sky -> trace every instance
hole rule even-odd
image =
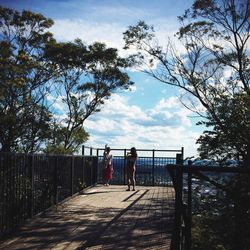
[[[133,70],[128,73],[135,85],[128,91],[120,91],[112,95],[100,112],[93,115],[85,122],[84,127],[91,137],[85,145],[100,148],[107,144],[112,148],[129,148],[133,146],[140,149],[180,149],[184,147],[184,157],[197,155],[197,146],[196,141],[204,128],[194,125],[197,121],[193,114],[182,105],[178,98],[180,90],[162,83],[141,72]],[[187,8],[191,7],[193,1],[187,0],[84,0],[0,0],[0,4],[5,7],[13,8],[20,11],[26,9],[43,14],[45,17],[54,19],[54,24],[51,30],[57,41],[72,41],[77,38],[82,39],[87,45],[96,41],[103,42],[108,46],[117,48],[122,56],[127,55],[123,49],[124,43],[122,38],[129,25],[135,25],[140,20],[144,20],[147,24],[154,25],[157,35],[162,43],[167,42],[168,37],[173,40],[179,26],[177,16],[182,15]],[[62,107],[59,98],[55,106]]]

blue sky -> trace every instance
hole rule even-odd
[[[185,156],[191,156],[196,155],[196,150],[197,146],[195,142],[204,128],[195,126],[196,119],[192,118],[195,115],[183,107],[178,98],[179,94],[178,89],[159,82],[149,76],[137,71],[133,71],[128,73],[135,85],[130,92],[124,92],[120,91],[112,96],[105,104],[103,110],[99,113],[94,115],[87,120],[84,126],[86,130],[90,133],[90,139],[87,145],[95,147],[103,147],[106,143],[115,148],[128,148],[133,146],[143,149],[147,148],[152,149],[179,149],[184,146]],[[183,14],[186,9],[191,6],[193,1],[189,0],[118,0],[33,0],[16,0],[6,1],[0,0],[1,5],[19,10],[26,9],[41,13],[45,16],[53,19],[55,23],[51,30],[55,37],[59,41],[72,41],[77,38],[81,39],[89,45],[95,41],[105,42],[108,46],[118,48],[121,55],[126,55],[126,52],[121,49],[124,45],[122,38],[122,33],[126,30],[129,25],[134,25],[140,20],[144,20],[149,24],[153,24],[161,42],[167,41],[168,37],[174,40],[174,34],[177,30],[179,26],[177,16]],[[59,99],[56,107],[63,109]]]

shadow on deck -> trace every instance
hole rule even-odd
[[[173,188],[163,187],[137,187],[138,190],[134,192],[125,192],[126,187],[113,185],[106,187],[98,185],[71,199],[61,204],[49,211],[45,214],[37,217],[21,229],[20,232],[13,237],[0,243],[0,250],[15,249],[51,249],[55,250],[68,249],[161,249],[170,249],[171,236],[173,227],[174,215],[174,192]]]

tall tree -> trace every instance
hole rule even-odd
[[[250,138],[249,129],[250,119],[247,99],[249,98],[250,92],[249,79],[250,81],[249,50],[250,20],[250,0],[196,0],[190,9],[187,10],[184,15],[179,18],[181,26],[177,34],[179,41],[183,46],[177,50],[170,41],[165,48],[161,47],[158,43],[152,26],[148,26],[145,22],[141,21],[135,26],[131,26],[124,34],[125,44],[125,48],[135,47],[139,52],[135,57],[136,62],[141,66],[143,65],[143,71],[162,82],[174,86],[178,87],[185,91],[182,97],[186,101],[185,105],[200,115],[207,126],[214,128],[213,133],[224,139],[224,143],[243,157],[246,166],[250,166]],[[244,105],[244,113],[240,116],[244,121],[239,120],[237,115],[240,105]],[[205,111],[197,110],[197,104],[201,104]],[[210,138],[211,134],[206,134],[206,139]],[[243,101],[239,96],[246,96]],[[231,107],[230,112],[227,108]],[[233,125],[236,129],[232,129]],[[208,139],[205,143],[209,143]]]
[[[106,99],[108,99],[113,92],[120,88],[128,88],[132,83],[124,69],[130,65],[129,60],[119,57],[118,54],[117,49],[111,48],[107,48],[105,44],[97,42],[89,46],[85,46],[79,38],[73,42],[62,43],[58,43],[48,48],[47,53],[48,58],[55,64],[60,74],[57,80],[58,85],[57,92],[62,97],[62,101],[65,107],[65,111],[67,115],[62,121],[64,128],[60,128],[60,137],[63,138],[63,147],[65,151],[75,148],[72,143],[72,138],[75,138],[76,134],[82,133],[83,125],[84,122],[88,117],[96,112],[99,112]],[[84,143],[87,137],[83,135],[81,143]]]
[[[36,14],[29,11],[24,11],[20,13],[14,10],[0,7],[0,83],[0,114],[1,118],[0,123],[0,137],[1,151],[11,151],[20,149],[20,142],[23,150],[33,152],[36,148],[36,144],[39,138],[45,134],[40,132],[36,125],[48,126],[49,116],[48,111],[45,112],[44,99],[47,90],[45,86],[54,73],[51,67],[44,59],[44,47],[53,40],[52,34],[47,31],[54,22],[50,19],[46,18],[40,14]],[[22,140],[29,139],[29,145],[26,150]]]
[[[116,49],[108,48],[102,43],[95,43],[89,46],[85,46],[82,41],[78,39],[73,42],[57,43],[48,29],[53,25],[53,21],[41,15],[27,11],[20,13],[14,10],[1,7],[0,12],[0,101],[0,151],[15,151],[32,152],[40,150],[47,144],[47,152],[57,151],[69,153],[76,152],[79,145],[87,140],[89,135],[83,128],[83,123],[89,116],[98,111],[114,91],[120,88],[128,88],[132,83],[124,69],[130,65],[129,60],[119,57]],[[53,121],[59,116],[55,111],[49,97],[56,98],[61,98],[65,109],[64,119],[57,119],[57,125]]]

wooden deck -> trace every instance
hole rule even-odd
[[[88,250],[104,249],[170,249],[171,235],[173,226],[174,212],[174,189],[166,187],[137,187],[137,191],[125,191],[127,186],[117,186],[113,185],[106,187],[99,185],[89,189],[83,193],[74,197],[42,215],[38,216],[20,230],[20,232],[8,240],[0,242],[0,250],[41,249],[41,250],[48,249],[58,250],[67,249],[90,249]]]

